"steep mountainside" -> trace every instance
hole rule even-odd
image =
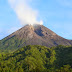
[[[17,31],[13,33],[7,37],[0,41],[0,50],[2,51],[6,50],[4,51],[9,51],[7,50],[12,51],[13,51],[24,46],[29,45],[41,45],[49,47],[60,45],[72,45],[72,41],[70,40],[65,39],[59,36],[55,33],[49,29],[45,27],[42,25],[38,25],[34,26],[30,25],[27,25]]]

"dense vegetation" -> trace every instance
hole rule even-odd
[[[0,53],[1,53],[5,52],[3,53],[7,52],[5,53],[9,52],[9,53],[17,50],[18,49],[24,47],[22,46],[26,46],[25,45],[26,40],[24,39],[19,39],[21,38],[18,39],[17,37],[13,36],[14,37],[7,38],[7,37],[0,41]]]
[[[72,47],[59,46],[50,48],[48,48],[44,46],[32,45],[34,46],[28,45],[30,46],[26,46],[10,54],[0,54],[0,72],[72,72],[72,67],[71,69],[72,65]]]

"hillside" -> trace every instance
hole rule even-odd
[[[43,45],[41,46],[51,47],[59,45],[71,46],[72,45],[72,41],[70,40],[65,39],[59,36],[55,33],[54,32],[47,28],[42,25],[38,25],[34,26],[30,25],[27,25],[17,31],[8,36],[0,41],[0,51],[3,52],[9,52],[16,51],[18,49],[24,47],[22,46],[33,45]]]
[[[6,54],[2,55],[1,53],[0,58],[0,72],[72,72],[72,67],[71,69],[72,65],[72,47],[60,46],[49,48],[44,46],[34,45],[33,46],[29,45],[30,46],[26,46],[18,50],[11,54]]]

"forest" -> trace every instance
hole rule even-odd
[[[1,53],[0,56],[0,72],[72,72],[72,47],[70,46],[64,46],[60,45],[56,47],[49,48],[44,46],[36,45],[27,45],[29,46],[25,46],[19,49],[12,53],[7,53],[9,52],[5,53]]]

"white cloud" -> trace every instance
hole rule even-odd
[[[32,9],[32,8],[29,4],[29,2],[32,2],[34,0],[8,0],[9,2],[9,3],[15,12],[18,18],[21,22],[22,25],[29,24],[33,24],[31,25],[38,23],[36,24],[40,24],[41,23],[37,20],[38,18],[38,10],[36,10]]]
[[[19,29],[21,28],[19,27],[14,27],[10,28],[7,32],[7,34],[10,34],[18,30]]]
[[[0,28],[0,34],[2,32],[2,28]]]

